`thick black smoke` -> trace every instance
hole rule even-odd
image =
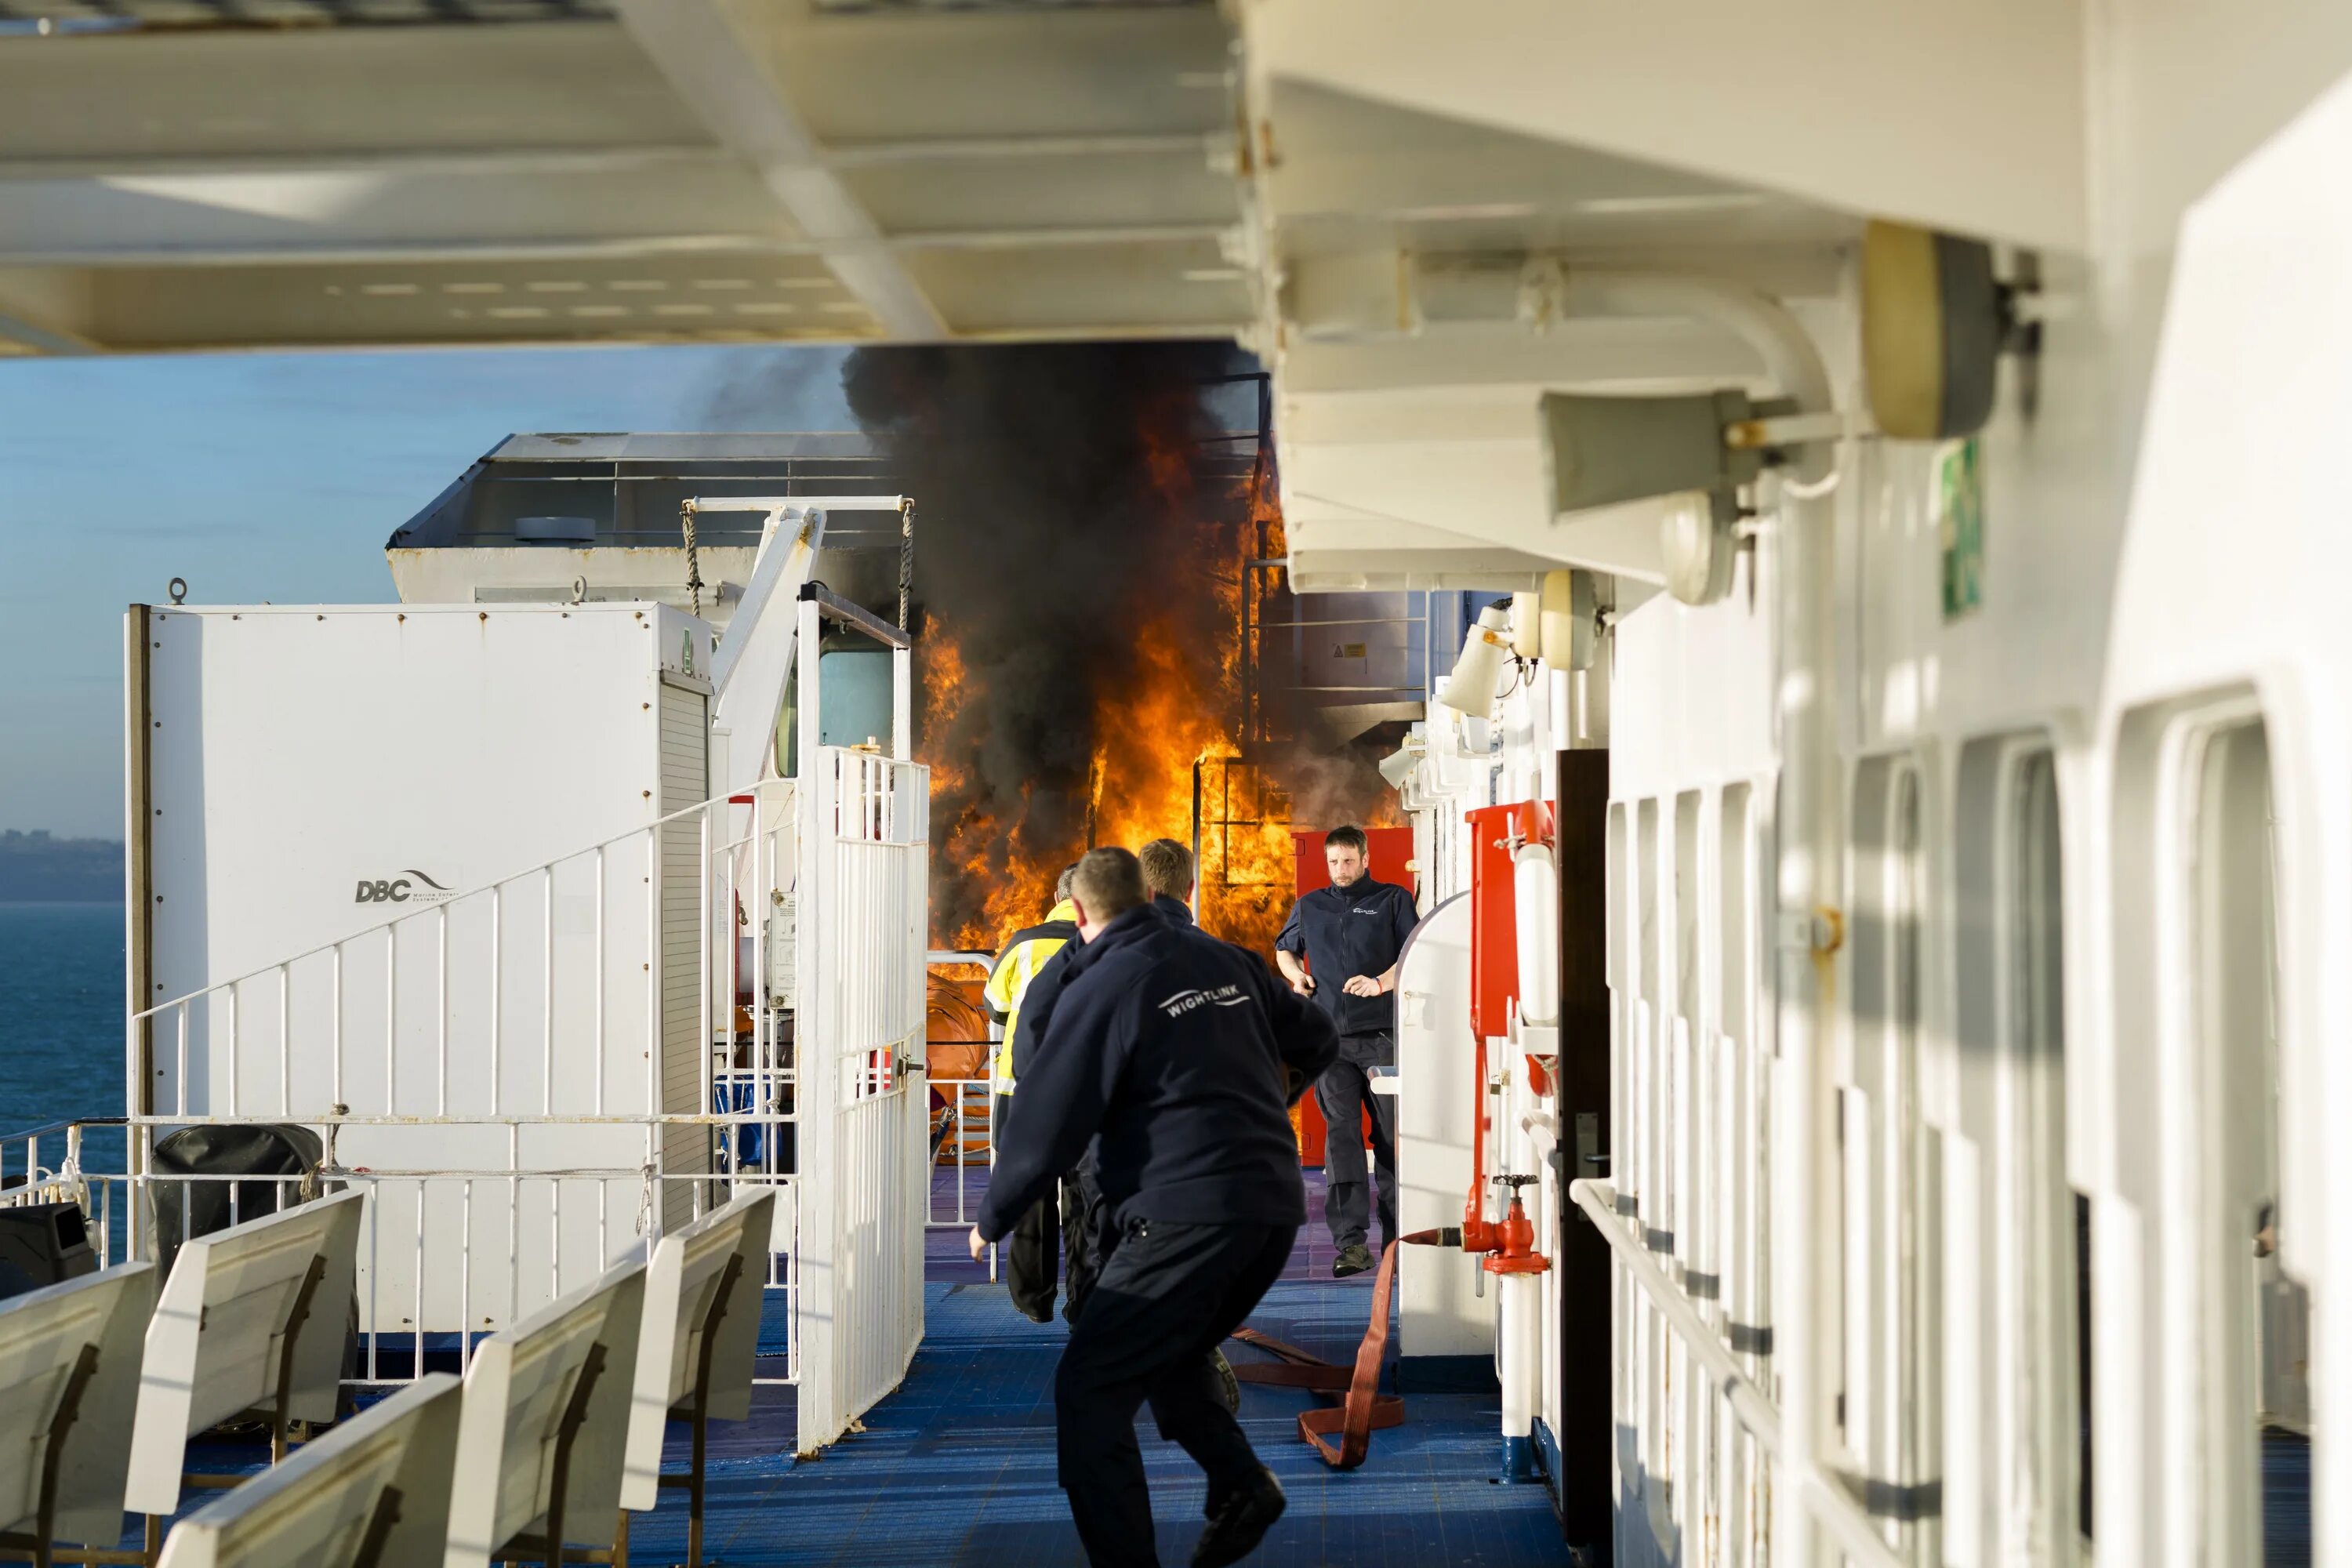
[[[1206,578],[1234,564],[1203,517],[1227,503],[1192,472],[1208,427],[1203,389],[1243,366],[1226,345],[1143,344],[858,350],[844,363],[843,386],[863,428],[887,442],[897,485],[917,503],[916,594],[926,625],[946,633],[961,651],[971,700],[949,711],[926,703],[922,751],[941,767],[933,803],[935,930],[944,938],[981,928],[982,897],[1010,864],[1060,866],[1085,847],[1091,762],[1118,712],[1104,698],[1135,689],[1139,621],[1189,616],[1184,643],[1211,689],[1221,647],[1233,635]],[[976,859],[983,876],[959,874]]]

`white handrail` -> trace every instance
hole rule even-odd
[[[1647,1299],[1704,1369],[1737,1419],[1777,1466],[1785,1467],[1780,1411],[1744,1373],[1733,1352],[1702,1319],[1687,1295],[1673,1284],[1616,1212],[1614,1188],[1606,1182],[1581,1178],[1570,1184],[1570,1195],[1595,1225]],[[1832,1533],[1846,1554],[1874,1568],[1904,1568],[1903,1560],[1840,1482],[1806,1465],[1797,1476],[1780,1475],[1780,1484],[1795,1483],[1802,1504]]]
[[[149,1019],[183,1005],[254,981],[307,959],[320,956],[415,920],[445,911],[447,907],[498,891],[523,879],[541,876],[571,863],[727,802],[730,797],[716,796],[653,819],[624,832],[453,894],[439,903],[422,906],[226,979],[219,980],[128,1016],[131,1024]],[[770,779],[762,784],[789,784],[793,781]]]

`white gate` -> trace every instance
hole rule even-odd
[[[902,1380],[923,1331],[923,1242],[929,1188],[924,1046],[927,941],[928,770],[866,752],[808,747],[800,794],[796,1050],[800,1071],[799,1448],[809,1453],[840,1436],[853,1418]]]

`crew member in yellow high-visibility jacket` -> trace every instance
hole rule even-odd
[[[983,991],[992,1019],[1004,1031],[992,1059],[992,1089],[995,1099],[995,1126],[1003,1128],[1017,1085],[1013,1065],[1021,1001],[1030,984],[1051,958],[1077,936],[1076,912],[1068,894],[1074,868],[1064,870],[1055,889],[1055,901],[1044,922],[1013,933],[996,959]],[[1044,1199],[1032,1205],[1009,1237],[1006,1275],[1014,1305],[1034,1322],[1051,1321],[1058,1279],[1060,1243],[1058,1215],[1053,1199]]]

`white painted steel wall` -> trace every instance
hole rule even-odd
[[[2055,258],[2038,416],[2023,419],[2012,381],[1982,442],[1989,531],[1980,608],[1946,616],[1930,447],[1866,440],[1844,452],[1836,516],[1839,662],[1833,673],[1848,859],[1826,1068],[1838,1113],[1811,1147],[1769,1151],[1806,1163],[1817,1200],[1805,1247],[1827,1291],[1811,1321],[1759,1311],[1779,1349],[1810,1335],[1816,1376],[1782,1394],[1782,1421],[1815,1423],[1827,1463],[1856,1478],[1889,1545],[1943,1563],[2255,1561],[2263,1552],[2258,1424],[2311,1432],[2315,1562],[2352,1558],[2337,1498],[2352,1484],[2352,1454],[2326,1420],[2352,1391],[2331,1350],[2352,1340],[2342,1259],[2352,1173],[2336,1130],[2352,1089],[2335,1047],[2352,1005],[2343,952],[2352,850],[2340,802],[2352,796],[2352,637],[2341,611],[2340,422],[2352,403],[2352,206],[2327,171],[2352,155],[2352,86],[2338,84],[2233,164],[2178,221],[2095,267]],[[1615,1190],[1643,1205],[1696,1166],[1724,1238],[1769,1253],[1769,1210],[1745,1217],[1738,1170],[1707,1171],[1706,1088],[1665,1033],[1696,963],[1702,1024],[1735,1042],[1733,973],[1771,958],[1775,924],[1742,941],[1726,906],[1742,817],[1769,826],[1776,520],[1767,516],[1761,593],[1698,612],[1654,601],[1619,624],[1612,753],[1622,1096]],[[1621,1562],[1670,1561],[1670,1542],[1722,1539],[1751,1473],[1717,1457],[1689,1488],[1691,1447],[1709,1448],[1706,1417],[1667,1395],[1688,1382],[1639,1298],[1621,1291],[1621,1419],[1641,1435],[1626,1458]],[[2141,80],[2174,46],[2124,7],[2118,78]],[[2116,187],[2150,190],[2153,141],[2112,151]],[[1709,1272],[1682,1237],[1690,1207],[1675,1187],[1670,1273]],[[2274,1203],[2278,1255],[2257,1259],[2253,1233]],[[1759,1075],[1731,1098],[1769,1125]],[[1748,1363],[1769,1392],[1779,1356]],[[1740,1316],[1732,1270],[1724,1327]],[[1672,826],[1695,803],[1696,835]]]
[[[582,1172],[549,1183],[544,1203],[471,1206],[454,1183],[415,1188],[374,1206],[362,1255],[365,1328],[444,1331],[508,1321],[461,1270],[424,1267],[420,1236],[469,1232],[478,1256],[564,1257],[556,1269],[521,1271],[516,1310],[593,1278],[641,1226],[641,1183],[587,1174],[654,1166],[644,1126],[557,1124],[543,1119],[697,1110],[698,826],[667,828],[659,847],[625,835],[703,795],[705,627],[658,605],[546,606],[491,609],[433,606],[165,608],[149,614],[147,800],[154,1002],[198,990],[411,911],[443,910],[290,966],[272,982],[210,994],[151,1035],[142,1102],[163,1116],[436,1118],[442,1126],[348,1126],[330,1142],[341,1164],[390,1171]],[[709,1168],[701,1130],[681,1127],[664,1136],[682,1171]],[[462,900],[457,896],[541,861],[545,874]],[[683,1218],[692,1195],[673,1184],[664,1199]]]

